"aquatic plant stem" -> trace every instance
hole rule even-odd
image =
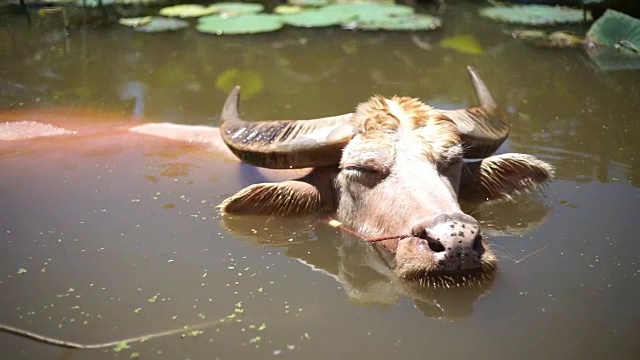
[[[0,324],[0,331],[14,335],[23,337],[50,345],[66,348],[77,349],[102,349],[116,346],[122,344],[127,344],[146,341],[152,339],[158,338],[214,326],[221,323],[221,320],[217,320],[208,322],[191,326],[186,326],[176,329],[129,338],[102,343],[92,344],[83,344],[54,338],[3,324]]]
[[[526,255],[523,257],[513,262],[516,264],[520,263],[527,259],[528,258],[538,254],[539,253],[545,250],[550,246],[548,245],[545,246],[531,253]]]

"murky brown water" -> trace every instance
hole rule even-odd
[[[284,30],[273,34],[242,37],[213,37],[187,31],[176,34],[139,34],[121,28],[74,31],[68,39],[45,26],[28,28],[18,16],[0,29],[0,120],[45,120],[102,130],[145,121],[210,124],[215,120],[226,94],[215,87],[216,77],[231,66],[260,73],[265,84],[261,92],[243,102],[244,114],[254,119],[310,117],[346,112],[373,93],[419,96],[436,107],[463,107],[475,101],[464,66],[475,65],[514,124],[510,139],[500,151],[530,152],[556,165],[557,177],[543,196],[520,196],[516,202],[469,208],[483,223],[501,257],[499,274],[486,288],[439,292],[415,292],[401,286],[381,270],[365,244],[341,242],[339,234],[313,218],[292,220],[220,219],[214,208],[223,198],[264,176],[253,169],[222,161],[200,147],[123,135],[61,144],[52,140],[25,142],[23,147],[0,147],[0,322],[81,344],[106,342],[224,319],[195,337],[173,335],[137,344],[119,354],[110,350],[63,350],[0,332],[2,359],[95,359],[128,358],[134,352],[147,359],[329,358],[638,359],[640,349],[636,337],[640,328],[640,242],[636,241],[640,227],[640,120],[640,72],[600,73],[581,50],[555,51],[534,49],[502,34],[502,26],[478,19],[472,6],[450,6],[444,17],[446,27],[440,32],[417,34],[360,33],[337,30]],[[488,54],[474,57],[436,47],[443,36],[475,33]],[[412,37],[435,46],[429,51],[417,46]],[[541,248],[546,249],[519,263],[515,261]]]

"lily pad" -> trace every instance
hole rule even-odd
[[[102,3],[103,6],[112,3],[122,5],[158,5],[164,4],[168,2],[167,0],[106,0],[108,1],[103,0]],[[78,0],[78,5],[82,5],[83,0]],[[88,1],[92,1],[96,3],[99,1],[95,0],[85,0]],[[98,4],[94,6],[99,6],[99,4]]]
[[[561,31],[551,32],[547,38],[547,42],[542,44],[538,44],[538,46],[544,46],[554,48],[574,48],[583,45],[584,39],[578,36]]]
[[[560,31],[549,33],[537,30],[526,30],[515,30],[509,33],[514,38],[520,39],[537,47],[546,48],[574,48],[583,45],[584,39],[578,36]]]
[[[189,26],[189,23],[186,21],[172,18],[156,17],[152,17],[152,21],[147,24],[142,26],[135,27],[135,31],[148,32],[157,32],[174,31],[183,29]]]
[[[100,2],[97,0],[77,0],[76,2],[78,6],[92,7],[96,7],[100,6]],[[102,6],[109,5],[113,4],[116,1],[112,0],[103,0],[102,2]]]
[[[153,18],[149,16],[145,17],[123,18],[119,19],[119,23],[124,26],[135,27],[141,26],[145,25],[149,23],[153,20]]]
[[[416,14],[412,15],[408,15],[398,16],[392,15],[375,19],[370,18],[365,21],[359,20],[357,23],[357,28],[363,30],[377,30],[400,31],[410,31],[433,30],[441,26],[441,21],[439,18],[428,15],[420,14]]]
[[[283,23],[278,15],[264,14],[254,14],[237,17],[232,17],[226,18],[214,15],[200,18],[196,29],[201,32],[220,35],[241,34],[246,34],[270,32],[280,29],[283,25]]]
[[[603,16],[594,22],[586,34],[587,39],[598,44],[614,47],[624,41],[628,42],[637,49],[640,49],[640,20],[614,10],[608,9]]]
[[[640,69],[640,20],[614,10],[608,9],[603,16],[593,23],[586,35],[587,41],[600,45],[587,50],[589,55],[599,68],[607,70]]]
[[[564,7],[540,5],[526,5],[522,6],[498,6],[485,8],[480,11],[481,16],[500,22],[536,26],[545,26],[572,23],[578,23],[583,21],[583,11],[580,9],[575,9]]]
[[[339,14],[344,17],[348,14],[354,18],[355,24],[353,27],[363,30],[383,30],[398,31],[433,30],[441,25],[440,19],[432,16],[415,13],[413,8],[405,5],[401,5],[381,3],[352,3],[350,4],[334,4],[324,7],[320,11],[324,13]]]
[[[229,93],[236,85],[240,85],[242,88],[242,95],[243,99],[249,99],[261,91],[264,85],[261,73],[250,70],[243,70],[233,67],[222,72],[216,79],[216,87],[226,93]]]
[[[46,2],[61,3],[74,3],[79,6],[86,7],[98,7],[112,5],[116,4],[125,5],[158,5],[168,3],[168,0],[56,0],[52,1],[48,1]]]
[[[277,5],[273,10],[274,13],[280,15],[289,15],[301,13],[304,9],[300,6],[292,5]]]
[[[462,53],[473,55],[484,55],[484,50],[477,39],[473,35],[467,34],[463,34],[444,38],[440,42],[440,47],[455,50]]]
[[[541,30],[519,29],[511,31],[505,31],[504,33],[512,37],[517,39],[528,40],[533,40],[542,39],[547,37],[547,33]]]
[[[355,19],[357,17],[353,14],[348,12],[327,11],[319,10],[308,10],[298,14],[286,15],[280,16],[280,19],[286,24],[297,27],[322,27],[338,25],[346,23]]]
[[[304,7],[320,7],[324,6],[328,4],[328,0],[288,0],[287,2],[292,5]]]
[[[178,5],[166,7],[160,10],[160,15],[171,17],[190,18],[203,16],[212,14],[216,12],[217,8],[213,6],[206,7],[201,5],[195,4],[184,4],[182,5]]]
[[[344,13],[351,13],[357,16],[358,20],[367,21],[374,21],[381,18],[388,18],[392,16],[398,16],[414,14],[414,10],[412,7],[404,5],[387,4],[377,3],[355,3],[353,4],[335,4],[329,5],[321,9],[322,11]]]
[[[587,54],[600,70],[607,71],[636,70],[640,70],[640,56],[635,54],[623,53],[608,47],[596,47],[587,49]]]
[[[249,3],[229,2],[224,3],[217,3],[212,6],[219,12],[221,17],[235,17],[250,14],[256,14],[262,12],[264,9],[264,5],[257,3]]]

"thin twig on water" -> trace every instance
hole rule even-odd
[[[545,250],[550,246],[548,245],[545,246],[523,257],[518,260],[514,261],[515,265],[516,264],[520,263],[528,258],[538,254],[539,253]]]
[[[74,342],[62,340],[6,325],[0,323],[0,331],[23,337],[50,345],[67,348],[76,349],[102,349],[117,346],[121,344],[127,344],[146,341],[152,339],[205,328],[217,325],[222,321],[219,320],[209,322],[190,326],[186,326],[176,329],[155,333],[119,340],[95,344],[82,344]]]

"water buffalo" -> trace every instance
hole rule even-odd
[[[437,110],[413,98],[374,96],[357,107],[355,113],[309,120],[247,121],[241,119],[238,112],[239,88],[232,90],[222,110],[220,131],[223,140],[234,154],[244,162],[272,169],[313,168],[312,172],[297,180],[251,185],[225,200],[220,207],[223,213],[238,215],[269,215],[288,216],[322,212],[334,213],[345,226],[364,236],[387,238],[379,244],[394,255],[395,274],[400,277],[417,279],[463,277],[473,274],[488,274],[496,268],[496,258],[484,239],[478,222],[460,209],[459,198],[490,200],[509,197],[516,193],[537,187],[553,176],[552,166],[530,155],[512,153],[491,156],[509,135],[509,127],[487,88],[474,69],[468,68],[480,103],[480,107],[458,110]]]
[[[305,174],[295,180],[250,185],[222,202],[219,208],[223,214],[290,216],[314,213],[333,213],[347,227],[364,236],[389,238],[376,244],[389,254],[395,274],[401,278],[422,279],[464,278],[469,274],[489,274],[496,266],[496,257],[483,238],[478,221],[461,211],[459,199],[490,200],[504,198],[538,187],[553,176],[553,167],[531,155],[519,154],[492,155],[509,135],[509,127],[486,86],[474,70],[468,68],[480,103],[480,107],[457,110],[437,110],[413,98],[375,96],[358,106],[355,113],[310,120],[266,121],[246,121],[240,118],[238,110],[239,88],[232,90],[224,105],[220,127],[198,126],[153,123],[136,126],[119,121],[97,126],[80,120],[73,123],[70,111],[64,111],[64,122],[56,124],[52,113],[45,113],[41,119],[31,115],[25,121],[0,123],[0,140],[18,140],[12,145],[0,144],[0,154],[23,154],[40,152],[48,156],[33,156],[33,161],[45,166],[51,163],[49,157],[81,156],[82,152],[105,155],[123,147],[148,149],[150,154],[162,146],[161,140],[140,141],[141,134],[203,145],[222,159],[239,158],[242,162],[259,167],[273,179],[289,179]],[[17,145],[26,139],[52,135],[61,140]],[[237,186],[236,178],[228,173],[225,186]],[[172,146],[172,151],[181,152],[180,147]]]

